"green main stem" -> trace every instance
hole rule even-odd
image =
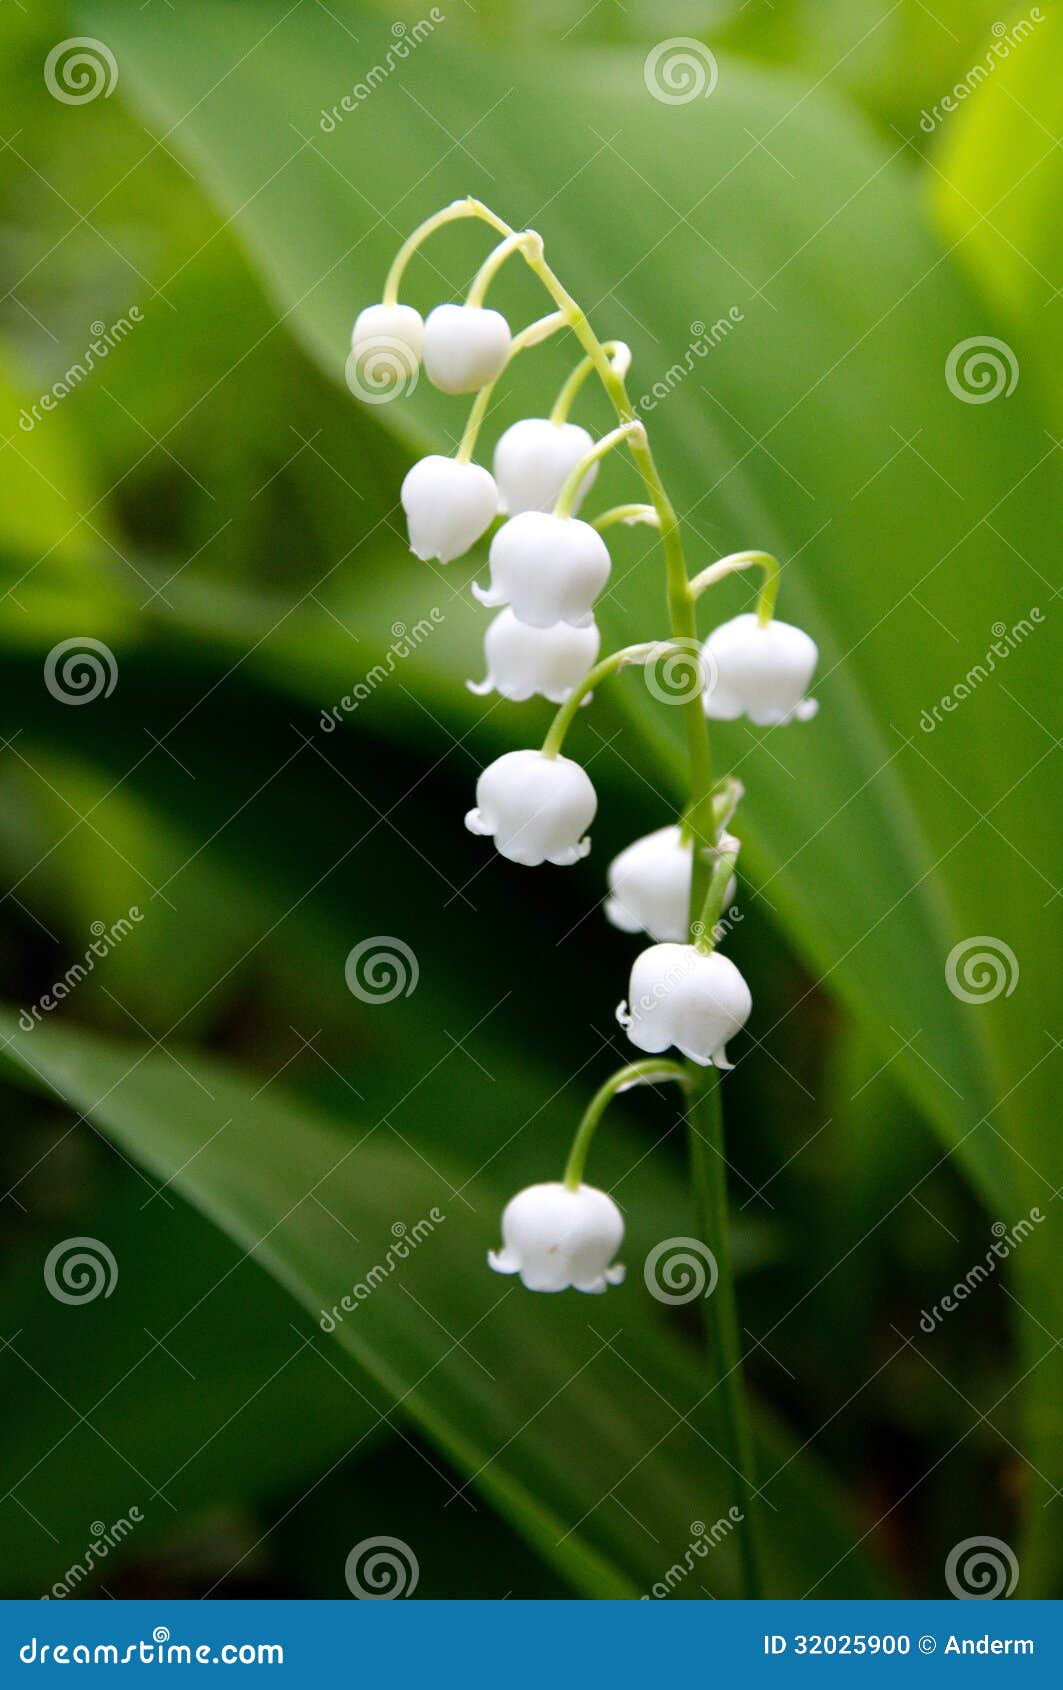
[[[737,1477],[743,1518],[739,1535],[747,1597],[763,1595],[752,1441],[745,1398],[730,1252],[723,1128],[718,1072],[691,1064],[688,1112],[694,1188],[699,1224],[718,1261],[718,1280],[712,1297],[702,1303],[708,1348],[718,1376],[709,1396],[721,1392],[721,1422],[727,1447],[723,1452]],[[632,432],[626,442],[657,515],[665,561],[667,602],[672,639],[697,643],[696,611],[677,516],[665,489],[644,429]],[[695,841],[689,918],[691,938],[705,899],[710,869],[705,848],[715,843],[712,766],[707,726],[700,696],[695,693],[682,707],[690,772],[691,801],[684,815],[684,828]],[[521,256],[549,293],[595,369],[622,425],[639,422],[625,384],[583,312],[537,249],[521,246]],[[482,203],[471,199],[450,205],[405,244],[392,268],[384,298],[393,302],[404,265],[429,229],[463,216],[479,217],[505,238],[516,233]]]
[[[730,1251],[723,1125],[717,1070],[692,1067],[688,1113],[695,1196],[700,1228],[716,1253],[719,1272],[714,1296],[703,1303],[706,1338],[722,1399],[720,1416],[728,1448],[724,1451],[737,1477],[743,1518],[739,1537],[747,1597],[758,1598],[763,1592],[752,1442],[749,1430]],[[658,517],[666,568],[667,603],[671,634],[677,640],[697,642],[695,599],[691,591],[678,520],[666,491],[645,433],[626,441]],[[707,724],[699,694],[682,705],[690,766],[691,802],[684,819],[697,847],[715,843],[712,766]],[[594,366],[622,424],[638,420],[625,385],[583,313],[544,260],[527,261],[566,318]],[[704,902],[709,871],[705,853],[694,848],[689,921],[692,933]]]

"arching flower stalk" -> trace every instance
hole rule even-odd
[[[602,341],[548,263],[536,231],[514,229],[479,201],[461,198],[429,218],[399,247],[379,302],[360,312],[352,337],[352,356],[376,357],[384,339],[397,388],[410,381],[422,359],[429,379],[445,393],[475,395],[455,456],[434,454],[413,465],[401,488],[411,548],[419,558],[446,563],[467,551],[501,517],[490,546],[488,585],[472,587],[480,602],[499,611],[485,634],[486,680],[472,689],[518,700],[540,694],[560,705],[541,747],[509,751],[482,772],[466,825],[514,864],[572,866],[587,857],[598,797],[583,766],[563,753],[565,738],[595,689],[629,666],[686,661],[696,682],[673,698],[651,683],[647,690],[682,710],[688,761],[687,790],[674,816],[620,853],[610,868],[606,914],[615,927],[651,940],[635,959],[618,1017],[632,1043],[648,1055],[621,1068],[601,1085],[577,1126],[562,1178],[533,1185],[512,1198],[502,1216],[503,1248],[488,1255],[491,1268],[518,1276],[529,1290],[601,1293],[624,1278],[615,1258],[625,1227],[615,1200],[583,1179],[590,1142],[612,1098],[632,1086],[677,1082],[684,1091],[696,1203],[705,1240],[716,1257],[719,1278],[705,1322],[727,1461],[738,1476],[746,1595],[761,1592],[757,1496],[731,1271],[719,1077],[732,1064],[726,1049],[752,1014],[752,996],[736,964],[717,950],[723,909],[733,901],[739,842],[730,829],[745,789],[732,777],[714,780],[707,721],[744,716],[760,727],[807,720],[817,708],[805,695],[819,654],[809,635],[773,618],[780,566],[764,551],[735,552],[689,575],[677,516],[625,384],[631,352],[621,341]],[[601,659],[593,606],[609,582],[612,560],[602,532],[642,523],[660,534],[667,627],[662,637],[625,647]],[[512,424],[494,447],[493,473],[473,459],[495,386],[513,359],[563,330],[573,334],[582,355],[548,413]],[[425,318],[398,297],[409,261],[439,228],[461,220],[479,221],[499,236],[462,301],[438,304]],[[549,295],[552,310],[518,332],[485,299],[496,276],[513,259],[524,263]],[[754,612],[731,618],[699,640],[697,605],[719,580],[755,568],[763,577]],[[580,517],[607,452],[627,450],[643,483],[644,499]],[[617,426],[598,440],[569,416],[589,379],[596,377],[616,413]]]

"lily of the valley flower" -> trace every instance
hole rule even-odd
[[[496,446],[493,465],[502,510],[512,516],[527,511],[551,512],[569,474],[594,445],[587,429],[570,422],[555,423],[545,418],[526,418],[514,424],[503,433]],[[581,483],[573,508],[577,509],[598,474],[598,463],[592,463]]]
[[[683,838],[679,826],[671,824],[634,841],[613,860],[607,871],[610,896],[604,907],[607,919],[615,926],[628,933],[644,931],[655,941],[683,941],[687,938],[693,859],[693,840]],[[736,884],[733,876],[722,900],[726,906],[735,896]],[[724,834],[716,851],[730,848],[737,843]]]
[[[512,344],[510,328],[504,316],[487,307],[443,303],[431,311],[425,323],[423,350],[425,370],[432,383],[445,393],[454,395],[478,391],[500,375],[509,358]]]
[[[748,986],[736,966],[718,952],[704,954],[691,944],[661,943],[644,950],[635,961],[631,972],[628,1002],[621,1002],[616,1017],[633,1044],[649,1054],[659,1054],[674,1045],[685,1057],[702,1066],[730,1067],[724,1044],[744,1026],[753,1006]]]
[[[483,640],[488,674],[482,683],[467,682],[470,691],[480,696],[493,691],[512,701],[523,701],[537,694],[560,705],[597,660],[601,637],[595,622],[579,629],[561,621],[548,628],[534,627],[519,620],[508,606],[490,623]]]
[[[729,721],[745,714],[757,725],[766,726],[810,719],[818,710],[818,702],[804,697],[818,658],[818,649],[811,637],[796,627],[773,618],[762,626],[754,613],[744,613],[717,627],[704,642],[701,656],[710,680],[703,697],[707,717]]]
[[[596,814],[597,798],[589,777],[578,764],[563,756],[550,757],[537,750],[527,749],[503,754],[482,772],[476,788],[477,806],[466,814],[466,825],[472,833],[493,837],[500,855],[525,866],[538,866],[545,861],[568,867],[588,855],[591,841],[584,834]]]
[[[573,1190],[560,1182],[546,1182],[526,1188],[508,1202],[502,1216],[503,1249],[489,1252],[488,1263],[496,1272],[519,1275],[524,1286],[531,1291],[558,1292],[570,1288],[596,1295],[623,1281],[625,1269],[611,1260],[622,1242],[624,1226],[619,1208],[605,1192],[583,1183]]]
[[[407,516],[410,550],[422,560],[438,559],[443,564],[462,555],[482,536],[498,512],[497,490],[491,473],[481,466],[434,454],[418,461],[406,475],[401,487],[401,501]]]
[[[424,324],[419,312],[410,306],[398,304],[377,304],[361,310],[352,329],[351,352],[365,366],[370,379],[379,374],[397,382],[403,376],[412,377],[420,363],[423,344]]]
[[[543,629],[561,620],[582,628],[592,621],[592,605],[607,581],[611,566],[608,548],[594,527],[576,518],[557,516],[537,511],[526,511],[505,522],[492,540],[489,557],[492,584],[486,590],[473,583],[473,592],[481,603],[493,607],[510,604],[517,619]]]

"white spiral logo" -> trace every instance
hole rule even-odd
[[[968,1004],[981,1004],[993,1001],[1002,994],[1011,997],[1019,978],[1019,963],[1014,951],[1001,939],[986,934],[963,939],[950,952],[945,963],[945,977],[949,989],[955,997]]]
[[[171,1634],[169,1629],[165,1626],[155,1626],[152,1635],[154,1641],[158,1644],[162,1644],[169,1641]]]
[[[89,636],[74,636],[55,645],[45,658],[44,675],[47,691],[59,702],[75,706],[91,703],[101,696],[108,697],[113,693],[117,680],[118,667],[115,655],[105,643]]]
[[[644,81],[649,93],[660,102],[671,105],[683,105],[699,97],[708,98],[716,88],[719,72],[717,60],[709,48],[695,38],[675,37],[660,42],[651,49],[644,62]]]
[[[699,697],[710,684],[709,667],[699,643],[692,639],[680,639],[661,642],[644,660],[644,674],[647,688],[653,698],[660,703],[682,706]]]
[[[350,1551],[345,1563],[345,1580],[352,1594],[360,1600],[390,1600],[413,1595],[419,1579],[419,1564],[416,1556],[404,1541],[390,1536],[379,1536],[363,1540]]]
[[[1014,391],[1019,375],[1018,359],[1012,348],[1004,341],[988,335],[970,337],[958,343],[948,353],[945,368],[946,383],[953,396],[967,404],[982,404],[990,402],[1003,394],[1006,398]]]
[[[647,1288],[656,1300],[669,1305],[682,1305],[713,1294],[718,1278],[718,1265],[713,1252],[700,1240],[687,1237],[675,1237],[660,1242],[649,1252],[644,1265],[644,1280]]]
[[[60,42],[48,53],[44,67],[44,82],[53,97],[65,104],[80,105],[93,101],[102,93],[106,99],[113,93],[118,77],[118,67],[113,52],[102,42],[92,37],[73,37]]]
[[[417,385],[420,371],[419,362],[413,358],[409,346],[400,339],[383,334],[367,339],[348,355],[345,367],[345,377],[348,388],[355,397],[369,404],[387,403],[399,396],[412,394]]]
[[[359,942],[348,954],[345,965],[345,980],[350,992],[361,1001],[374,1004],[387,1004],[401,995],[408,997],[416,990],[419,979],[419,963],[411,947],[402,940],[389,935],[377,935]]]
[[[93,1301],[102,1294],[106,1299],[111,1296],[117,1282],[118,1270],[116,1259],[108,1247],[99,1240],[91,1237],[72,1237],[62,1241],[51,1250],[45,1260],[43,1274],[46,1287],[52,1296],[63,1303],[77,1305]]]
[[[1010,1596],[1017,1583],[1019,1575],[1018,1561],[1012,1549],[1000,1539],[988,1536],[967,1539],[954,1546],[947,1557],[945,1569],[946,1584],[954,1597],[961,1600],[987,1600]]]

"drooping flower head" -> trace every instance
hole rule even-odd
[[[607,873],[610,895],[603,908],[610,923],[628,933],[645,932],[655,941],[684,941],[688,933],[693,857],[693,839],[684,839],[678,824],[661,828],[633,842],[610,863]],[[736,885],[733,876],[722,900],[725,906],[735,897]],[[737,843],[724,834],[716,850],[731,849]]]
[[[423,346],[424,326],[420,313],[410,306],[377,304],[361,310],[355,322],[351,338],[351,353],[364,370],[368,380],[373,385],[408,381],[419,368]]]
[[[493,837],[500,855],[525,866],[537,866],[547,861],[559,866],[570,866],[585,857],[591,848],[585,833],[596,813],[597,799],[593,785],[582,767],[564,756],[550,757],[538,750],[526,749],[503,754],[481,773],[476,788],[477,806],[466,814],[466,825],[472,833]]]
[[[537,627],[549,627],[561,620],[578,627],[590,624],[593,604],[608,579],[611,565],[608,550],[599,533],[590,525],[578,519],[528,510],[504,523],[493,538],[489,556],[492,584],[485,590],[474,584],[473,591],[481,603],[493,607],[509,604],[518,619]]]
[[[661,943],[647,948],[635,961],[631,973],[628,1000],[619,1005],[616,1017],[633,1044],[649,1054],[659,1054],[674,1045],[685,1057],[702,1066],[730,1067],[724,1044],[743,1027],[751,1011],[752,1001],[748,986],[736,966],[717,951],[705,955],[692,944]]]
[[[707,717],[728,721],[745,714],[759,727],[810,719],[818,710],[818,703],[804,696],[818,660],[818,649],[811,637],[796,627],[773,618],[762,626],[754,613],[744,613],[718,626],[703,643],[702,660],[709,679],[703,698]]]
[[[548,628],[534,627],[517,619],[511,608],[505,608],[491,622],[484,639],[487,674],[483,683],[466,683],[474,694],[483,695],[493,691],[512,701],[523,701],[537,694],[560,705],[597,660],[601,637],[595,622],[579,629],[561,621]]]
[[[509,1201],[502,1215],[503,1249],[488,1253],[488,1263],[497,1273],[519,1274],[524,1287],[533,1291],[556,1292],[571,1288],[596,1295],[623,1281],[625,1269],[612,1260],[623,1239],[624,1223],[617,1205],[605,1192],[583,1183],[573,1190],[560,1182],[546,1182],[526,1188]]]
[[[502,510],[512,516],[527,511],[551,512],[568,476],[594,444],[587,429],[571,422],[555,423],[545,418],[526,418],[512,425],[501,436],[495,449],[493,465]],[[595,480],[599,465],[592,463],[582,481],[573,506],[575,512]]]
[[[446,563],[464,554],[486,531],[497,514],[497,490],[491,473],[481,466],[434,454],[417,461],[402,482],[401,501],[407,516],[410,549],[419,558],[426,561],[434,558]]]
[[[425,370],[432,383],[442,391],[452,395],[474,392],[498,378],[509,359],[512,344],[510,329],[505,317],[495,310],[479,306],[444,304],[433,308],[425,322],[423,352]]]

